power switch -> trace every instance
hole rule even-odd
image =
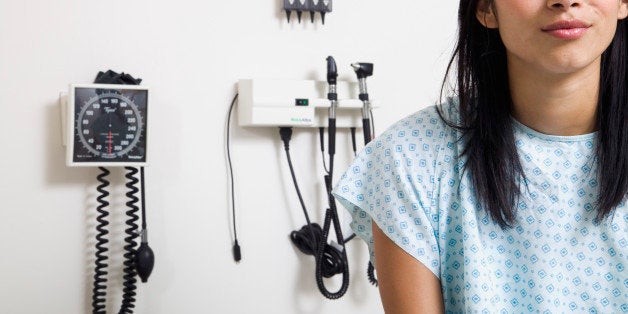
[[[295,105],[298,106],[308,106],[309,104],[309,99],[295,99]]]

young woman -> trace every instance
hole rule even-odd
[[[458,71],[455,96],[439,106],[422,110],[396,123],[361,152],[334,190],[336,197],[353,215],[353,230],[369,244],[378,275],[381,298],[387,313],[427,313],[450,312],[487,313],[560,313],[565,312],[628,313],[628,205],[624,202],[628,189],[628,31],[624,19],[628,14],[628,0],[461,0],[459,10],[459,39],[452,62]]]

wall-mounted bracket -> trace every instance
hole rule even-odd
[[[58,103],[60,108],[61,121],[62,143],[63,147],[67,146],[67,118],[68,94],[65,92],[60,92]]]
[[[328,110],[331,102],[327,99],[328,85],[326,81],[304,80],[281,80],[241,79],[238,84],[239,95],[238,106],[238,121],[241,126],[264,127],[290,126],[297,127],[326,127],[328,122]],[[336,112],[336,124],[338,128],[362,127],[362,102],[359,98],[358,82],[337,81],[338,106]]]
[[[310,18],[313,24],[314,20],[314,15],[318,12],[321,16],[322,23],[325,24],[325,14],[332,12],[332,0],[283,0],[283,9],[286,13],[287,20],[290,22],[292,12],[296,12],[297,17],[299,24],[301,21],[303,12],[309,12]]]

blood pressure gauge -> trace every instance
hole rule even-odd
[[[145,166],[147,161],[148,88],[144,86],[125,85],[90,84],[88,85],[71,85],[65,108],[66,116],[66,137],[67,153],[66,162],[68,166]]]

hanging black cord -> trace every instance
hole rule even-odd
[[[378,281],[375,276],[375,270],[374,266],[371,261],[368,262],[367,271],[367,275],[369,282],[373,285],[377,287],[378,285]],[[374,124],[375,126],[374,121],[372,109],[369,109],[370,120],[369,129],[370,127],[369,134],[373,134],[373,136],[375,135]],[[369,140],[365,142],[365,145],[369,143],[371,141]],[[365,140],[366,138],[366,129],[365,131]]]
[[[94,314],[105,314],[106,291],[107,273],[106,269],[108,266],[105,262],[108,258],[106,254],[108,250],[105,244],[109,242],[105,237],[109,232],[105,229],[109,223],[105,218],[110,214],[106,211],[109,203],[105,198],[110,194],[106,189],[110,184],[106,177],[110,174],[109,170],[103,167],[99,167],[102,173],[96,177],[100,184],[97,188],[99,195],[97,198],[99,205],[96,210],[101,214],[97,217],[98,224],[96,228],[98,233],[96,237],[97,241],[96,248],[96,264],[94,280],[93,299],[92,305]],[[126,195],[130,200],[126,204],[130,209],[127,213],[131,218],[125,222],[129,227],[125,231],[128,236],[124,240],[128,244],[124,246],[125,252],[124,284],[122,305],[119,313],[133,313],[136,292],[135,251],[137,244],[134,240],[138,237],[138,227],[135,223],[139,218],[136,214],[139,209],[136,205],[138,199],[136,195],[138,191],[136,185],[138,180],[133,176],[138,173],[136,168],[127,167],[128,172],[126,176],[129,180],[127,184],[129,191]]]
[[[351,134],[352,146],[354,154],[354,158],[355,157],[357,156],[356,141],[356,127],[352,127],[350,128]]]
[[[139,209],[136,204],[139,200],[136,195],[139,190],[136,185],[138,180],[135,176],[138,172],[137,168],[125,167],[128,171],[126,176],[128,180],[126,185],[129,190],[126,195],[129,200],[126,204],[129,209],[126,213],[129,218],[126,222],[128,228],[124,231],[128,235],[125,239],[124,283],[122,304],[119,313],[133,313],[136,291],[136,273],[137,244],[136,240],[139,235],[137,222]],[[108,266],[104,262],[107,258],[105,245],[108,241],[104,237],[108,232],[105,227],[108,223],[105,218],[108,214],[106,209],[109,204],[104,198],[110,194],[105,189],[109,184],[105,177],[110,173],[105,167],[98,167],[103,172],[96,178],[101,184],[96,188],[100,195],[96,198],[100,204],[97,209],[100,214],[97,218],[99,222],[96,249],[96,266],[94,279],[93,302],[93,313],[105,314],[106,290],[106,278],[107,272],[103,270]],[[94,82],[100,84],[122,84],[139,85],[142,80],[125,73],[119,73],[109,70],[105,72],[99,72]],[[144,198],[142,193],[142,207],[144,204]],[[144,208],[141,213],[145,217]],[[146,225],[144,219],[143,229]]]
[[[370,124],[370,129],[371,133],[373,136],[374,137],[376,133],[375,132],[375,124],[374,120],[373,111],[371,107],[369,110],[370,120],[371,126]]]
[[[354,155],[355,158],[357,156],[356,141],[356,127],[351,127],[350,129],[351,135],[352,147]],[[357,236],[356,235],[355,233],[352,233],[350,236],[345,239],[345,243],[349,242],[350,241]]]
[[[315,256],[316,265],[320,265],[318,273],[322,277],[329,278],[337,274],[343,273],[343,270],[347,268],[346,258],[344,259],[341,251],[335,247],[326,243],[323,239],[323,230],[318,223],[312,223],[308,214],[296,179],[296,175],[292,163],[289,148],[289,143],[292,133],[292,128],[286,127],[280,129],[281,140],[282,139],[293,181],[307,224],[297,231],[292,231],[290,235],[291,241],[303,254]],[[340,297],[334,297],[330,293],[326,293],[321,290],[324,296],[333,299]],[[323,248],[321,257],[318,250],[319,246]]]
[[[300,230],[291,232],[290,237],[294,245],[303,253],[307,255],[315,255],[318,245],[318,239],[320,239],[322,235],[322,228],[317,223],[311,223],[311,221],[299,188],[296,177],[289,150],[289,144],[292,134],[292,128],[285,127],[287,128],[280,128],[280,135],[284,144],[284,148],[294,186],[298,196],[300,204],[306,220],[306,224]]]
[[[328,143],[329,147],[328,152],[329,150],[329,170],[326,169],[330,182],[333,182],[333,173],[334,163],[335,145],[336,123],[336,119],[329,119],[329,131],[328,129],[329,134],[329,138]],[[347,243],[355,237],[355,233],[353,233],[343,241]],[[334,200],[333,195],[330,194],[332,190],[327,190],[328,196],[330,200]],[[353,146],[355,154],[355,141]],[[323,163],[325,158],[323,153]],[[354,135],[353,139],[356,140]],[[321,141],[321,145],[323,146],[322,141]],[[321,135],[321,140],[322,140],[322,133]]]
[[[288,163],[293,181],[305,218],[308,225],[311,223],[304,201],[297,182],[296,177],[291,159],[289,148],[289,142],[291,138],[292,132],[292,128],[286,127],[282,127],[280,130],[280,135],[282,140],[284,144],[284,150],[285,150]]]
[[[142,230],[146,230],[147,226],[146,218],[145,203],[145,193],[144,172],[144,167],[140,167],[140,188],[141,194],[140,192],[141,200],[141,215],[142,221],[141,226]]]
[[[135,264],[137,273],[143,283],[146,283],[154,267],[155,257],[153,251],[148,244],[146,213],[145,198],[145,190],[144,167],[140,167],[140,176],[141,198],[141,205],[142,227],[140,235],[141,237],[141,242],[136,252]]]
[[[324,128],[320,126],[319,131],[319,135],[321,146],[323,164],[324,164],[326,173],[331,176],[333,169],[333,152],[336,148],[331,146],[335,144],[334,136],[330,136],[331,139],[328,141],[330,146],[330,166],[329,171],[325,166],[324,143]],[[355,133],[356,128],[352,126],[352,138],[354,155],[356,154],[356,150]],[[346,243],[353,239],[356,235],[353,233],[343,241]],[[335,125],[335,118],[334,121],[330,121],[329,125]]]
[[[103,167],[99,167],[102,173],[97,176],[97,181],[100,182],[96,189],[99,194],[97,198],[98,205],[97,210],[99,214],[96,219],[98,223],[96,227],[97,232],[96,239],[97,242],[96,247],[95,273],[94,277],[92,301],[93,314],[105,314],[106,303],[107,277],[108,272],[106,270],[109,264],[105,263],[108,258],[106,253],[109,249],[105,246],[109,241],[104,237],[109,233],[106,227],[109,223],[106,217],[110,215],[107,210],[109,203],[106,199],[110,194],[106,189],[110,184],[106,177],[110,174],[109,170]]]
[[[139,227],[136,223],[139,219],[136,213],[140,210],[136,203],[140,200],[136,195],[139,191],[137,184],[139,180],[136,177],[138,169],[134,167],[125,167],[127,173],[125,176],[127,179],[126,187],[129,189],[125,196],[130,200],[125,203],[129,210],[126,213],[129,218],[125,221],[128,228],[124,230],[127,235],[124,240],[126,244],[124,247],[125,252],[124,257],[124,269],[123,296],[122,305],[119,314],[132,313],[135,306],[136,286],[137,281],[135,277],[137,275],[135,262],[136,260],[136,248],[138,243],[135,241],[139,236]]]
[[[329,171],[326,164],[324,150],[324,127],[319,127],[319,136],[321,151],[322,160],[325,172],[329,174]]]
[[[349,283],[349,270],[344,241],[340,225],[337,209],[335,205],[335,201],[331,192],[331,181],[332,179],[329,175],[324,177],[330,206],[326,211],[323,229],[323,235],[319,243],[319,247],[324,247],[324,250],[317,250],[316,267],[316,279],[319,290],[327,299],[337,299],[343,296],[348,289]],[[325,286],[323,279],[325,275],[323,272],[324,263],[332,258],[339,260],[338,265],[343,267],[336,270],[342,272],[342,280],[341,287],[335,292],[330,292]],[[330,227],[330,223],[333,223],[334,229],[338,243],[338,248],[332,246],[327,243]]]
[[[323,295],[329,299],[337,299],[341,297],[346,293],[349,283],[349,269],[344,240],[340,225],[338,214],[331,188],[333,180],[336,130],[336,118],[330,114],[328,121],[328,136],[329,170],[328,175],[324,176],[326,190],[329,202],[329,207],[326,211],[322,237],[320,240],[319,248],[326,248],[317,250],[316,267],[316,279],[319,290]],[[334,292],[329,291],[325,285],[323,279],[323,268],[324,262],[333,257],[334,260],[340,260],[337,264],[343,267],[336,270],[342,273],[342,284],[338,291]],[[328,238],[330,227],[330,223],[333,223],[336,236],[338,242],[338,246],[334,247],[328,244]],[[331,94],[330,100],[335,100],[335,94]],[[326,250],[333,247],[335,250]],[[334,101],[331,106],[334,106]]]
[[[233,255],[234,260],[238,263],[241,259],[241,249],[238,242],[236,223],[235,201],[234,180],[232,164],[230,150],[230,124],[232,112],[239,94],[236,94],[233,99],[230,106],[227,117],[226,132],[226,147],[228,163],[229,171],[230,177],[229,175],[231,190],[231,203],[232,207],[233,227],[234,236]]]

